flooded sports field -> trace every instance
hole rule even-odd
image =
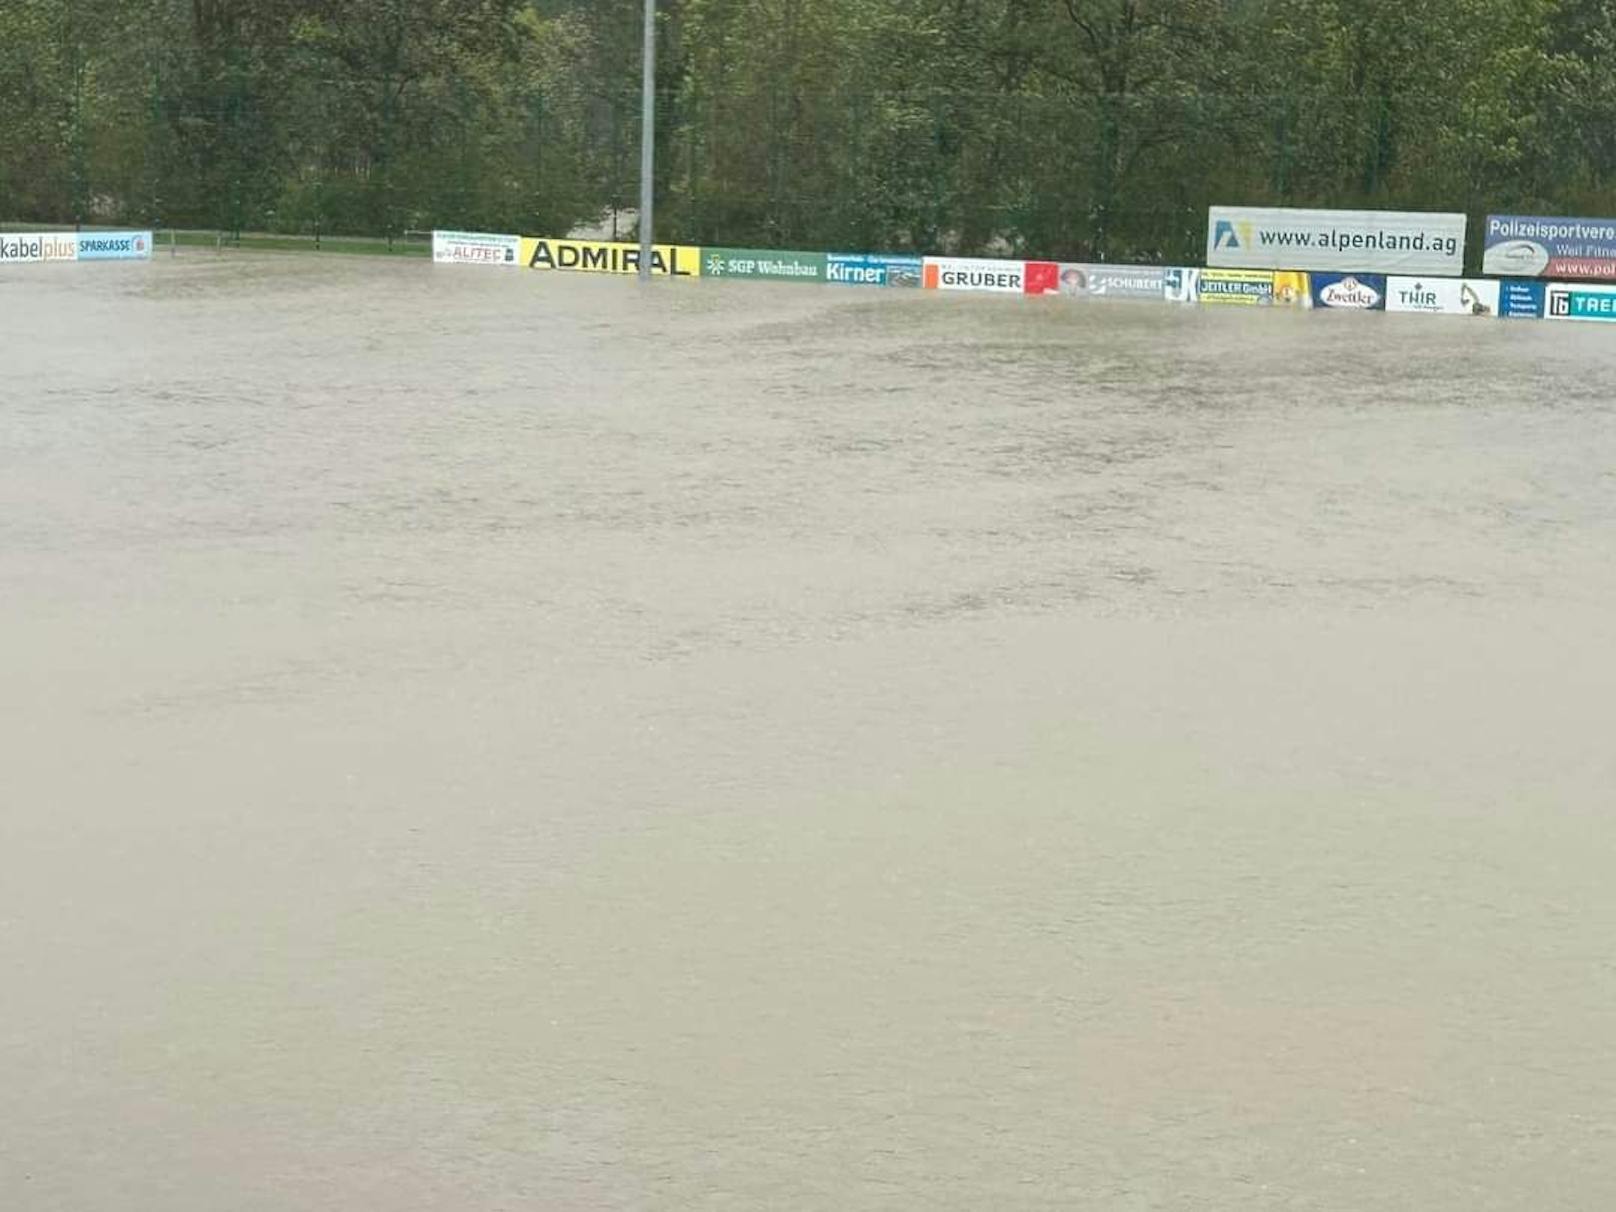
[[[602,279],[211,252],[150,263],[0,269],[0,1207],[21,1212],[700,1209],[1565,1210],[1616,1207],[1616,334],[1574,325],[939,297],[917,292]]]

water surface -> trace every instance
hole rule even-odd
[[[404,264],[203,254],[141,264],[0,269],[0,1208],[57,1210],[941,1208],[1577,1210],[1616,1206],[1616,746],[1616,339],[1596,327],[961,298],[728,283],[634,283]]]

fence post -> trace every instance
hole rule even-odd
[[[656,0],[645,0],[642,59],[642,107],[639,224],[639,247],[638,276],[641,282],[648,282],[651,276],[654,238],[655,115],[656,109]]]

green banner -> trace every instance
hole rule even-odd
[[[823,282],[826,278],[826,255],[822,253],[748,249],[704,248],[702,255],[702,272],[704,277],[721,278],[726,277],[810,282]]]

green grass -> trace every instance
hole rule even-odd
[[[428,258],[431,254],[431,244],[419,241],[395,240],[390,248],[384,239],[354,237],[322,237],[317,244],[313,237],[244,234],[238,238],[226,237],[221,241],[219,233],[200,231],[159,231],[155,237],[156,252],[174,243],[180,246],[239,249],[278,252]]]

